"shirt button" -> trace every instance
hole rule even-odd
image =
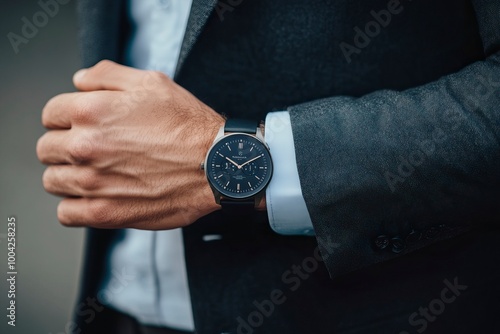
[[[375,239],[374,243],[376,250],[382,250],[388,247],[389,243],[389,239],[388,236],[384,235],[380,235]]]
[[[406,237],[406,242],[410,244],[418,242],[421,238],[421,232],[414,230],[412,230]]]

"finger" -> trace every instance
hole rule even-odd
[[[68,129],[72,127],[71,120],[71,111],[74,109],[75,101],[80,95],[82,93],[64,93],[66,94],[61,94],[54,97],[47,102],[42,111],[42,123],[46,128],[51,129]]]
[[[103,60],[91,68],[80,70],[74,74],[73,81],[76,88],[83,91],[104,90],[133,90],[149,84],[152,79],[147,77],[149,72],[118,64],[108,60]]]
[[[97,208],[104,207],[104,204],[99,204],[102,200],[91,199],[87,198],[64,198],[59,204],[57,208],[57,216],[60,223],[66,226],[78,227],[87,226],[94,226],[99,224],[97,217],[93,213]]]
[[[39,140],[37,144],[37,154],[41,162],[47,164],[61,164],[84,165],[101,161],[104,155],[100,137],[99,131],[94,131],[77,128],[69,130],[52,130],[43,135]]]
[[[43,164],[60,164],[71,163],[71,159],[68,153],[69,130],[53,130],[46,133],[38,140],[36,150],[38,158]]]
[[[105,192],[102,190],[106,188],[104,183],[106,178],[98,174],[95,170],[88,166],[60,165],[56,165],[54,166],[49,166],[45,171],[43,175],[43,184],[46,191],[58,196],[85,197],[91,197],[104,196]]]
[[[142,201],[134,199],[83,198],[65,198],[59,204],[57,212],[59,221],[64,225],[74,227],[117,228],[136,228],[150,230],[154,230],[169,229],[187,225],[188,217],[182,212],[173,212],[169,214],[158,214],[163,210],[165,205],[164,200]]]
[[[94,92],[81,92],[61,94],[48,101],[42,112],[42,124],[49,129],[70,129],[78,125],[99,125],[105,116],[117,108],[124,99],[122,95],[126,93],[106,91],[96,91]]]
[[[58,218],[62,225],[77,227],[83,226],[101,228],[123,228],[127,227],[135,221],[150,218],[142,218],[138,211],[138,206],[134,200],[120,200],[100,198],[84,198],[65,198],[59,203],[57,211]]]
[[[139,200],[145,197],[149,199],[144,192],[134,187],[134,184],[130,184],[129,177],[120,176],[106,173],[98,170],[94,167],[89,165],[80,165],[78,166],[68,164],[64,165],[54,165],[47,167],[43,175],[43,185],[47,192],[60,196],[64,196],[94,198],[114,198],[118,200],[129,199],[133,198]]]

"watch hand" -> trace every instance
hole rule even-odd
[[[243,167],[238,164],[234,162],[234,161],[227,157],[224,157],[239,169],[240,169],[242,168]]]
[[[244,163],[240,166],[238,167],[241,168],[247,164],[258,159],[262,157],[262,155],[261,155],[259,156],[258,156]]]

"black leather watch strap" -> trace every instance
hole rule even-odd
[[[255,201],[252,197],[252,199],[240,201],[238,200],[220,199],[220,203],[222,207],[222,211],[232,216],[238,216],[251,214],[255,212]]]
[[[257,129],[258,125],[257,123],[252,121],[239,119],[227,119],[225,125],[224,132],[239,132],[244,133],[255,134]]]

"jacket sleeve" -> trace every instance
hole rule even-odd
[[[441,240],[449,238],[487,222],[499,222],[500,210],[500,1],[479,0],[474,2],[485,53],[485,59],[431,83],[404,91],[378,91],[359,98],[333,97],[289,107],[294,138],[298,169],[303,193],[314,227],[321,252],[331,276],[343,274],[353,270],[402,255]]]

